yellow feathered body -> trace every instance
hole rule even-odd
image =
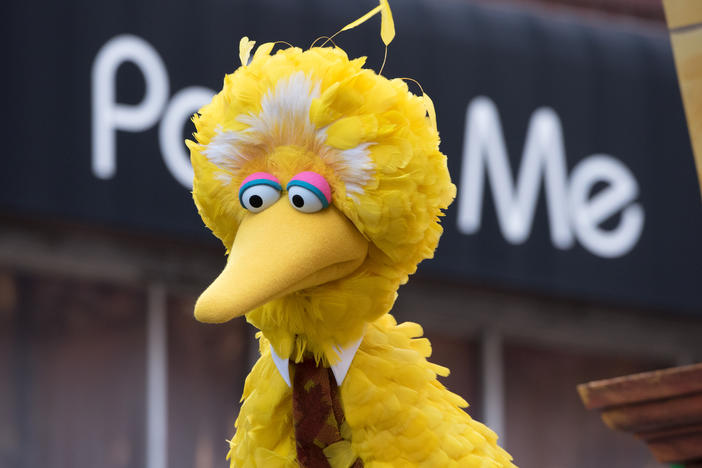
[[[497,436],[486,426],[474,420],[462,409],[468,406],[462,398],[446,389],[436,378],[448,375],[448,369],[426,361],[431,353],[431,346],[427,338],[421,338],[422,327],[414,323],[397,324],[391,314],[385,314],[368,326],[366,333],[341,389],[341,399],[346,419],[346,438],[350,443],[344,441],[330,447],[325,451],[333,468],[348,468],[358,456],[368,468],[424,467],[431,468],[469,467],[474,468],[505,468],[514,467],[508,454],[496,444]],[[246,380],[243,401],[229,455],[233,467],[251,468],[256,467],[297,468],[292,422],[292,392],[281,377],[272,361],[267,340],[261,337],[261,357]]]
[[[232,467],[296,467],[291,390],[272,361],[271,346],[278,356],[296,362],[310,358],[327,367],[339,359],[335,349],[363,336],[361,345],[339,390],[346,421],[341,429],[344,440],[324,449],[333,468],[346,468],[359,456],[368,468],[418,466],[426,467],[513,468],[509,455],[498,446],[496,434],[464,412],[465,400],[447,390],[436,378],[447,375],[449,370],[427,361],[432,349],[418,324],[399,324],[389,314],[399,288],[422,260],[432,257],[442,231],[438,220],[455,195],[455,186],[451,183],[428,97],[413,95],[403,80],[389,80],[364,67],[364,59],[351,60],[337,47],[290,48],[271,54],[273,44],[262,44],[248,60],[253,43],[242,41],[242,66],[224,80],[223,90],[193,118],[197,129],[194,142],[188,142],[195,175],[193,195],[202,219],[231,252],[238,231],[250,216],[237,199],[237,189],[248,175],[264,171],[285,183],[302,171],[313,171],[323,176],[332,188],[332,209],[338,210],[368,242],[368,252],[361,266],[348,276],[270,300],[245,314],[248,321],[260,330],[261,357],[246,380],[243,401],[229,455]]]

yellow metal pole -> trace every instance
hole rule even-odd
[[[698,174],[698,178],[702,191],[702,0],[663,0],[679,81],[682,96]]]

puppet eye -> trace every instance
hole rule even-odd
[[[313,213],[322,210],[324,206],[321,200],[313,191],[301,186],[293,186],[288,188],[288,197],[291,204],[299,211],[307,213]]]
[[[280,190],[265,184],[261,184],[250,186],[241,193],[241,203],[244,208],[254,213],[257,213],[267,208],[277,201],[280,197]]]
[[[257,213],[262,211],[270,206],[280,198],[282,187],[275,177],[266,173],[254,173],[247,177],[243,182],[239,191],[239,197],[241,205],[250,212]]]
[[[306,213],[312,213],[317,212],[329,206],[331,199],[331,189],[325,179],[319,174],[312,172],[301,172],[294,177],[287,185],[288,197],[292,206],[299,211]]]

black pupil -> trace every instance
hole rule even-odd
[[[258,195],[252,195],[249,199],[249,201],[250,205],[254,208],[258,208],[262,206],[263,202],[262,198]]]
[[[295,194],[292,198],[292,203],[298,208],[300,208],[304,206],[304,200],[302,196]]]

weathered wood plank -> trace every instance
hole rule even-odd
[[[649,400],[669,398],[673,396],[702,392],[702,363],[674,368],[659,370],[605,380],[600,380],[578,385],[578,391],[587,409],[597,409],[640,402]]]

